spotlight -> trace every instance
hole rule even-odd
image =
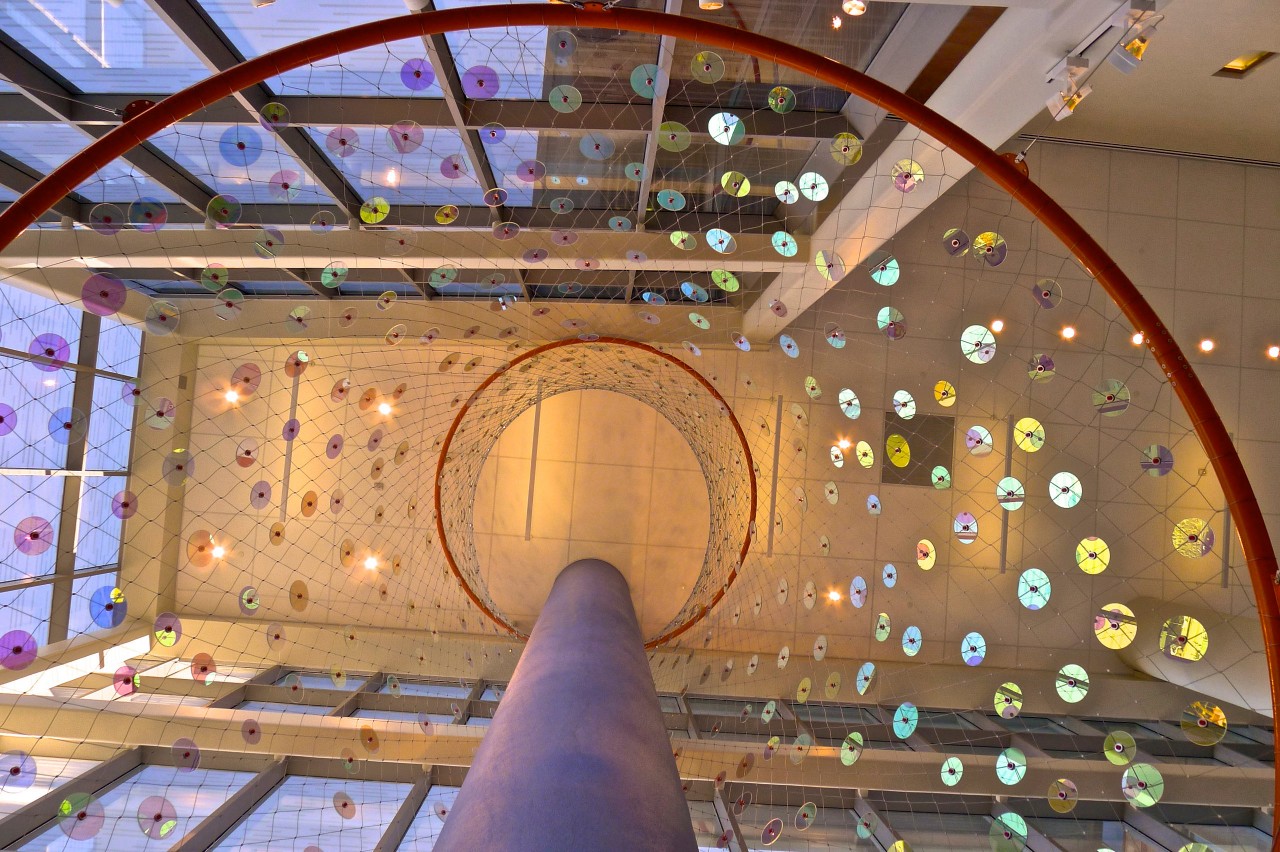
[[[1075,338],[1077,334],[1077,329],[1073,326],[1064,326],[1061,331],[1061,337],[1066,340],[1071,340]]]
[[[224,396],[225,400],[229,403],[235,404],[239,401],[239,397],[238,393],[234,390],[228,390]]]
[[[376,557],[371,555],[364,560],[364,567],[369,570],[375,570],[378,566],[378,561]]]
[[[862,16],[867,10],[867,3],[863,0],[843,0],[842,7],[845,14],[852,16]]]
[[[1131,39],[1121,44],[1117,44],[1109,56],[1110,63],[1124,73],[1131,73],[1138,67],[1149,44],[1150,38],[1155,32],[1155,27],[1151,26],[1144,29]]]
[[[1280,345],[1270,345],[1266,351],[1267,357],[1273,360],[1280,359]]]
[[[1046,104],[1055,121],[1060,121],[1070,116],[1081,102],[1091,93],[1091,87],[1087,85],[1077,89],[1073,84],[1066,89],[1056,95],[1050,97]]]
[[[392,406],[388,403],[384,402],[379,404],[378,411],[381,415],[386,416],[390,415],[392,411]]]
[[[994,333],[1000,333],[1004,327],[1004,322],[1000,319],[995,319],[990,324],[990,330]]]
[[[1140,346],[1144,343],[1145,339],[1143,332],[1136,332],[1131,336],[1131,341],[1134,346]]]
[[[211,551],[213,558],[220,559],[224,557],[226,553],[226,551],[224,547],[220,545],[215,545]]]
[[[1209,353],[1213,351],[1215,347],[1215,343],[1212,339],[1206,338],[1200,341],[1198,345],[1200,350],[1205,353]]]

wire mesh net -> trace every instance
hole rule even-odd
[[[501,506],[485,470],[506,432],[531,406],[582,391],[618,391],[657,412],[618,426],[607,460],[642,484],[606,509],[642,518],[637,540],[589,542],[592,552],[632,566],[674,613],[653,636],[697,624],[651,651],[652,668],[701,845],[741,848],[1024,848],[1047,837],[1065,848],[1263,847],[1250,813],[1270,804],[1271,714],[1252,592],[1221,489],[1159,362],[1095,280],[1038,221],[939,142],[798,71],[703,45],[607,30],[511,27],[366,49],[282,74],[256,114],[194,115],[148,142],[208,190],[200,210],[170,198],[127,163],[75,191],[93,201],[82,224],[28,229],[3,255],[0,447],[13,547],[4,562],[3,806],[29,814],[9,842],[99,848],[194,836],[220,801],[236,802],[235,829],[206,836],[224,848],[372,848],[400,808],[412,809],[402,848],[429,848],[520,654],[496,590],[503,553],[518,552],[533,471]],[[671,542],[684,492],[659,475],[674,439],[687,443],[707,490],[705,539]],[[863,68],[903,10],[874,3],[864,23],[821,32],[834,55]],[[1070,185],[1051,145],[1027,155],[1032,177]],[[662,568],[676,545],[694,553],[695,577],[684,590]],[[554,443],[595,440],[581,422],[531,446],[554,470]],[[566,528],[543,566],[551,577],[573,551]],[[456,127],[446,104],[447,89],[469,109]],[[477,499],[504,519],[480,522]]]

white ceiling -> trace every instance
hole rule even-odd
[[[1224,64],[1242,54],[1265,49],[1280,53],[1280,22],[1274,4],[1252,0],[1216,0],[1210,4],[1179,0],[1161,8],[1167,13],[1138,69],[1126,75],[1106,63],[1090,81],[1094,89],[1072,116],[1057,124],[1044,112],[1026,126],[1023,132],[1051,137],[1136,146],[1145,148],[1280,163],[1280,112],[1275,94],[1280,87],[1280,60],[1268,62],[1240,80],[1213,76]]]

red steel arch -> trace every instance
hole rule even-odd
[[[714,23],[654,11],[604,8],[601,3],[588,1],[585,9],[546,3],[478,7],[407,15],[360,25],[308,39],[245,62],[172,95],[97,140],[40,181],[0,215],[0,252],[46,211],[103,166],[176,121],[265,78],[341,53],[387,42],[454,31],[522,26],[551,26],[617,30],[672,37],[773,61],[855,94],[900,117],[951,148],[1013,196],[1046,226],[1098,281],[1144,339],[1184,407],[1220,481],[1242,543],[1259,613],[1268,665],[1273,712],[1280,700],[1280,581],[1276,556],[1258,502],[1238,453],[1209,396],[1168,329],[1135,286],[1100,245],[1061,206],[1011,164],[959,126],[910,97],[833,60],[765,36]],[[1280,772],[1276,773],[1275,796],[1280,801]],[[1280,810],[1275,814],[1273,829],[1280,832]]]

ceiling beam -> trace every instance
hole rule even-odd
[[[746,213],[717,214],[693,211],[670,212],[658,210],[650,219],[650,233],[664,233],[676,230],[704,232],[713,227],[723,228],[738,236],[772,234],[779,222],[771,216]],[[394,205],[378,228],[366,229],[371,233],[387,234],[389,229],[404,228],[444,235],[458,231],[491,231],[491,210],[483,206],[460,207],[459,219],[447,226],[441,226],[434,221],[435,206]],[[563,216],[547,208],[518,207],[507,209],[507,220],[520,226],[522,231],[539,232],[549,241],[551,231],[572,230],[580,233],[589,231],[613,233],[606,226],[609,211],[579,209]],[[310,216],[323,211],[333,214],[333,205],[279,204],[249,204],[243,206],[242,221],[275,226],[288,233],[294,230],[309,230]],[[0,154],[0,184],[22,192],[36,181],[20,163],[6,168],[6,159]],[[183,207],[169,210],[168,228],[203,226],[206,220],[204,213]],[[82,222],[90,205],[79,204],[71,197],[54,208],[54,212]],[[237,226],[226,231],[246,235],[261,227],[256,224]]]
[[[271,99],[287,108],[292,125],[321,126],[342,124],[386,126],[410,118],[423,127],[457,127],[445,101],[441,98],[384,96],[348,98],[316,95],[276,95]],[[544,101],[520,103],[520,128],[532,130],[596,131],[623,134],[647,133],[654,126],[652,104],[585,104],[573,113],[560,113]],[[840,113],[797,110],[784,114],[758,109],[744,116],[750,138],[827,139],[850,128],[848,119]],[[119,110],[146,94],[80,94],[69,105],[69,122],[81,126],[119,124]],[[9,121],[35,123],[63,120],[34,105],[20,94],[0,93],[0,112]],[[180,120],[178,124],[243,123],[246,118],[243,106],[231,97],[208,106]],[[510,102],[478,100],[466,102],[465,127],[476,130],[490,123],[504,123],[509,120]],[[668,103],[664,109],[664,120],[676,121],[688,126],[696,141],[709,141],[704,122],[708,109]]]
[[[635,227],[639,232],[645,229],[651,191],[656,162],[659,129],[664,120],[666,101],[671,82],[671,72],[677,40],[664,34],[659,41],[657,64],[658,70],[655,76],[654,95],[650,106],[651,115],[643,159],[643,171],[639,185]],[[682,8],[682,0],[666,0],[665,13],[679,15]]]
[[[6,268],[40,270],[50,257],[74,257],[87,268],[120,270],[123,276],[133,269],[201,269],[212,262],[223,263],[242,279],[252,280],[250,270],[314,269],[322,259],[341,259],[353,270],[386,268],[384,231],[338,229],[318,237],[304,228],[293,232],[273,257],[263,258],[254,251],[254,242],[233,230],[170,227],[149,234],[128,229],[110,237],[83,230],[46,230],[24,232],[5,252]],[[645,272],[677,271],[688,272],[725,268],[738,273],[772,273],[807,264],[807,240],[800,239],[801,252],[794,259],[783,258],[772,250],[769,235],[747,233],[738,238],[738,252],[726,257],[701,244],[692,251],[677,250],[663,233],[583,232],[569,251],[555,249],[536,269],[575,270],[578,257],[598,258],[601,272],[620,273],[632,267]],[[398,266],[429,269],[448,264],[463,269],[512,270],[514,259],[530,248],[551,248],[546,233],[522,230],[498,256],[493,253],[493,238],[487,229],[449,231],[447,239],[414,240],[408,252],[393,259]],[[625,255],[633,249],[648,255],[644,263],[630,262]]]
[[[28,167],[4,154],[0,154],[0,184],[18,193],[24,193],[38,182],[43,176],[34,172]],[[81,221],[84,214],[83,206],[69,194],[52,207],[52,212],[63,217],[68,217],[75,221]]]
[[[28,101],[55,120],[62,122],[70,121],[73,103],[78,98],[63,83],[43,70],[32,55],[22,46],[12,43],[6,35],[0,33],[0,76],[12,83]],[[145,143],[123,155],[122,159],[170,192],[189,208],[203,212],[212,196],[207,187]],[[84,129],[92,136],[98,138],[110,131],[111,125],[94,125]]]
[[[967,12],[963,7],[911,4],[894,26],[866,68],[867,75],[899,90],[904,90],[932,64],[940,51],[946,48],[951,34]],[[883,137],[884,110],[856,95],[849,95],[839,114],[845,125],[843,130],[853,133],[864,142],[863,159],[851,166],[844,166],[833,158],[827,145],[817,145],[806,163],[797,173],[817,172],[830,182],[832,197],[839,197],[853,181],[862,176],[872,161],[876,142],[888,142]],[[793,204],[780,206],[779,210],[788,230],[813,227],[820,204],[802,197]],[[831,140],[835,133],[821,138]]]
[[[987,144],[997,147],[1016,134],[1056,90],[1045,75],[1073,44],[1096,31],[1115,12],[1113,0],[1080,0],[1060,3],[1053,9],[1025,8],[1007,9],[925,103]],[[972,169],[972,165],[910,126],[905,126],[842,198],[831,205],[821,224],[813,232],[814,247],[839,254],[849,272],[854,270]],[[770,340],[841,282],[823,279],[815,269],[786,272],[771,283],[745,313],[743,333],[753,341]],[[895,162],[909,158],[921,164],[927,179],[908,195],[896,190],[889,176]],[[774,314],[767,306],[777,300],[789,308],[786,318]],[[1094,51],[1109,49],[1100,38]]]
[[[422,37],[428,60],[436,75],[436,81],[442,91],[442,101],[454,128],[458,134],[464,150],[473,171],[485,191],[500,186],[484,148],[479,132],[467,119],[470,104],[462,85],[460,74],[444,34],[435,34]],[[411,12],[434,12],[434,0],[404,0]],[[491,224],[509,221],[509,212],[504,204],[490,209]],[[531,296],[522,275],[517,275],[523,297],[527,300]]]
[[[145,0],[151,11],[172,29],[176,38],[184,42],[211,72],[220,72],[240,64],[244,59],[223,34],[191,0]],[[312,141],[304,128],[292,126],[280,129],[275,135],[282,149],[291,156],[316,184],[324,188],[346,212],[348,218],[357,218],[362,198]],[[237,117],[229,119],[238,123],[247,120],[256,123],[265,105],[277,99],[263,82],[239,91],[234,97],[242,109]]]

